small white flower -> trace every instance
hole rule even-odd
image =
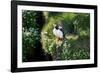
[[[31,33],[29,32],[25,32],[26,37],[27,36],[31,35]]]

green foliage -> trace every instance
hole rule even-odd
[[[22,50],[23,54],[23,61],[28,61],[28,58],[27,57],[35,55],[34,54],[34,48],[36,48],[36,44],[35,46],[36,42],[40,41],[40,34],[39,30],[40,32],[39,28],[40,30],[39,26],[36,21],[37,17],[37,14],[40,12],[29,11],[23,10],[22,13],[22,21],[23,25],[22,34],[22,41],[23,47],[22,45],[23,49],[23,52]]]
[[[22,53],[23,53],[22,57],[23,62],[29,61],[29,57],[33,58],[33,60],[35,55],[34,55],[36,47],[37,42],[41,42],[42,46],[42,50],[43,48],[45,52],[52,55],[53,59],[54,60],[55,60],[56,52],[57,49],[56,38],[52,32],[54,27],[53,24],[57,23],[58,24],[62,25],[64,34],[64,38],[63,43],[61,46],[62,51],[60,56],[61,60],[72,60],[85,59],[89,59],[90,57],[90,39],[90,14],[86,13],[80,13],[64,12],[47,12],[35,11],[23,10],[22,13],[22,42],[23,40],[22,45],[23,50]]]

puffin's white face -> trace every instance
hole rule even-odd
[[[57,28],[62,29],[62,27],[60,26]]]

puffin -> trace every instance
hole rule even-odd
[[[63,31],[63,29],[61,25],[52,24],[54,25],[53,32],[53,33],[57,39],[58,42],[63,40],[64,36]]]

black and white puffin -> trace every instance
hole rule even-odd
[[[61,25],[58,25],[54,24],[53,33],[53,34],[57,37],[58,41],[62,41],[63,39],[64,33],[63,35],[63,30]]]

